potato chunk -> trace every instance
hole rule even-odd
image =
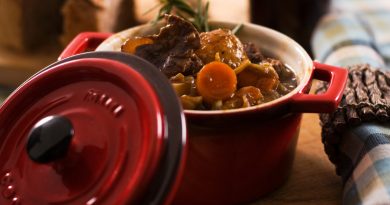
[[[208,32],[204,32],[200,34],[200,39],[201,47],[195,52],[198,56],[203,62],[205,64],[209,63],[215,60],[216,53],[218,53],[221,62],[229,65],[230,67],[235,68],[240,65],[241,62],[248,58],[247,57],[244,51],[243,45],[239,39],[234,35],[232,34],[230,30],[222,29],[218,29]]]
[[[252,64],[247,68],[243,71],[239,73],[237,77],[238,81],[238,87],[253,86],[259,88],[262,92],[266,92],[264,93],[270,92],[276,89],[280,83],[278,74],[277,73],[270,63],[265,62],[265,63],[256,64]]]

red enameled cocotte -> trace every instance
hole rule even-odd
[[[208,111],[182,110],[180,103],[167,78],[151,64],[136,56],[118,52],[118,47],[126,37],[153,33],[157,29],[149,25],[135,27],[117,34],[93,33],[83,33],[76,37],[63,52],[58,61],[41,70],[16,89],[3,104],[0,109],[0,204],[48,205],[53,204],[165,204],[196,205],[203,204],[222,205],[250,203],[279,187],[288,177],[292,166],[302,114],[306,112],[330,112],[336,108],[341,98],[347,76],[345,69],[313,62],[303,48],[286,36],[270,29],[251,24],[245,24],[238,35],[241,40],[255,42],[266,55],[279,59],[290,66],[299,78],[299,84],[292,92],[276,100],[257,106],[225,111]],[[329,82],[329,88],[323,95],[308,94],[313,78]],[[236,24],[223,22],[212,22],[212,26],[233,28]],[[96,51],[84,52],[91,49]]]

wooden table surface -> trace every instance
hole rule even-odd
[[[288,180],[281,188],[255,203],[250,205],[307,205],[311,204],[320,205],[337,205],[341,204],[342,190],[342,186],[341,179],[335,173],[335,169],[328,159],[323,149],[323,145],[321,141],[319,119],[317,114],[304,114],[299,137],[292,173]]]

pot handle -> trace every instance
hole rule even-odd
[[[58,60],[62,60],[63,59],[74,55],[77,54],[88,51],[92,51],[96,49],[99,45],[101,43],[105,40],[110,36],[113,34],[109,33],[91,32],[83,32],[79,34],[68,44],[68,45],[59,56]]]
[[[305,88],[303,89],[294,96],[292,100],[292,111],[295,112],[318,113],[326,113],[333,112],[338,106],[342,98],[343,92],[347,81],[348,75],[348,71],[347,69],[314,62],[314,69],[311,78]],[[310,88],[312,79],[316,79],[328,82],[329,84],[328,88],[326,92],[322,94],[307,94],[303,92]]]

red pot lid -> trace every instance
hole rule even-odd
[[[21,85],[4,103],[0,109],[0,204],[30,204],[34,205],[57,204],[165,204],[172,198],[184,162],[185,140],[185,124],[184,117],[177,98],[167,79],[151,64],[139,58],[122,53],[94,52],[74,56],[56,63],[41,71]]]

